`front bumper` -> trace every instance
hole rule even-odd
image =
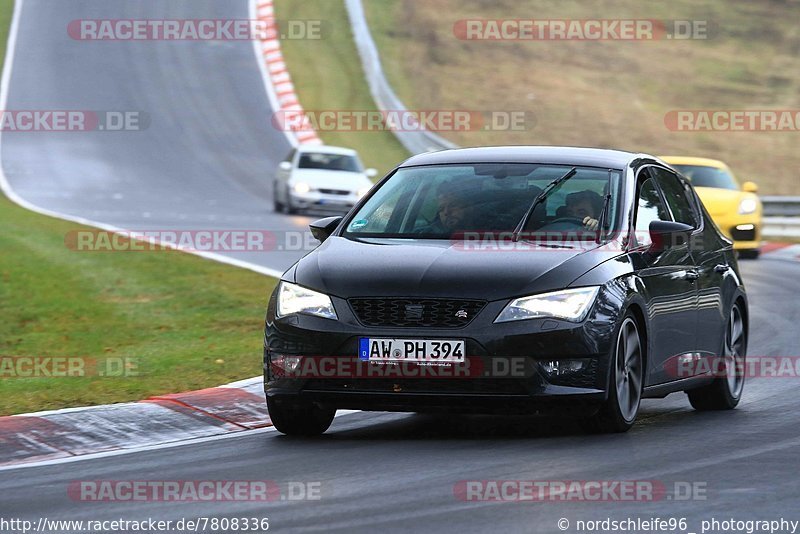
[[[360,324],[346,300],[331,297],[340,320],[336,321],[300,314],[275,319],[275,298],[274,294],[268,306],[264,348],[264,382],[266,395],[280,402],[310,401],[331,408],[389,411],[451,411],[485,413],[530,413],[575,412],[592,414],[607,397],[610,349],[615,324],[608,317],[591,314],[582,324],[552,319],[538,319],[497,324],[492,323],[507,302],[490,302],[467,326],[460,328],[421,328],[367,327]],[[467,364],[433,369],[413,364],[381,364],[359,361],[357,356],[360,337],[390,338],[465,339]],[[580,361],[580,370],[554,374],[551,362]],[[289,359],[297,366],[292,372],[286,368]]]
[[[755,213],[746,215],[732,214],[712,214],[712,218],[724,235],[734,241],[734,250],[750,250],[757,249],[761,246],[762,218],[760,213]]]
[[[292,206],[300,210],[311,209],[330,211],[348,211],[358,202],[359,198],[355,192],[346,195],[338,194],[328,194],[317,191],[311,191],[307,193],[300,194],[293,191],[290,193]]]

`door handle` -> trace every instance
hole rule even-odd
[[[698,271],[696,270],[687,270],[682,273],[680,277],[681,279],[689,281],[694,281],[698,280],[700,276]]]
[[[728,271],[729,269],[729,265],[725,264],[719,264],[715,266],[714,271],[717,273],[724,273]]]

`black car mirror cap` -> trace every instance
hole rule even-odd
[[[309,224],[309,227],[313,237],[322,243],[334,232],[341,222],[343,218],[342,216],[333,216],[317,220]]]
[[[691,234],[694,230],[692,226],[682,223],[670,221],[655,220],[650,223],[649,228],[649,232],[652,243],[651,247],[651,251],[658,252],[686,244],[689,241]]]

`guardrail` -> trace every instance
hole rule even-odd
[[[794,196],[765,196],[761,198],[764,210],[764,227],[762,233],[765,237],[781,238],[786,237],[800,238],[800,197]]]

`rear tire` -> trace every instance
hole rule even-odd
[[[738,254],[740,259],[746,259],[753,260],[757,259],[760,255],[760,249],[746,249],[744,250],[740,250]]]
[[[743,390],[745,377],[744,375],[747,340],[742,313],[738,303],[736,303],[731,310],[726,328],[722,354],[725,376],[718,376],[707,386],[686,392],[693,408],[699,411],[722,410],[729,410],[735,408],[740,401]]]
[[[336,410],[323,409],[311,403],[278,401],[267,396],[267,405],[270,418],[272,423],[279,432],[291,436],[314,436],[323,434],[330,426],[334,418]]]
[[[629,311],[624,316],[617,333],[616,340],[611,353],[608,389],[609,393],[608,398],[601,408],[587,423],[588,430],[603,433],[613,433],[626,432],[634,425],[641,401],[644,372],[644,351],[637,321]]]

